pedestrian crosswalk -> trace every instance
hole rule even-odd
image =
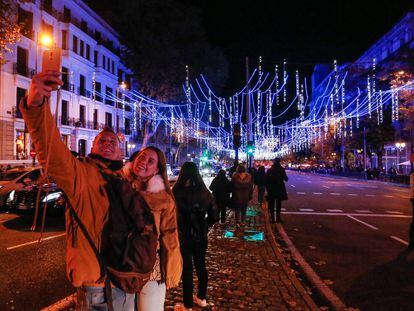
[[[360,193],[362,194],[352,193],[328,192],[325,193],[321,192],[313,192],[299,191],[294,192],[298,195],[320,195],[339,196],[343,196],[360,197],[379,198],[397,198],[408,199],[408,197],[399,195],[399,196],[388,195],[376,194],[368,194]]]

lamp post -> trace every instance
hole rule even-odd
[[[400,161],[400,152],[406,147],[406,143],[404,142],[397,141],[395,144],[395,145],[397,149],[397,169],[399,172],[399,168],[398,165]]]

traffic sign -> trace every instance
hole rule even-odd
[[[30,150],[30,156],[34,158],[35,156],[36,158],[36,154],[37,154],[35,150],[31,149],[33,150]]]

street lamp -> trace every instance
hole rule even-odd
[[[406,147],[406,143],[405,142],[401,142],[397,141],[395,144],[395,145],[397,149],[397,161],[396,165],[397,167],[397,171],[400,171],[398,165],[400,162],[400,152]]]
[[[52,36],[47,33],[38,33],[38,35],[36,41],[36,46],[35,69],[35,73],[39,72],[38,71],[38,58],[39,50],[38,52],[39,47],[50,48],[52,47],[53,43],[53,41]]]

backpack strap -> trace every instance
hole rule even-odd
[[[76,222],[93,250],[99,264],[100,270],[100,279],[105,278],[105,295],[107,299],[108,311],[114,311],[112,296],[112,290],[109,277],[107,274],[105,265],[101,256],[100,255],[99,251],[96,246],[88,232],[86,228],[77,214],[71,205],[69,205],[69,209],[71,214]]]

